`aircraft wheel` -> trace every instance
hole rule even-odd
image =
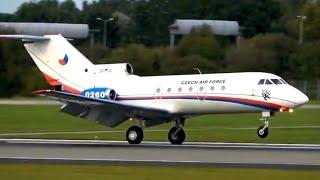
[[[144,137],[144,134],[142,128],[141,128],[137,126],[132,126],[129,128],[128,129],[126,133],[126,140],[131,144],[140,144]]]
[[[263,131],[264,126],[262,126],[258,128],[257,133],[260,138],[266,138],[267,137],[269,133],[268,132],[268,128],[265,128]]]
[[[172,127],[174,128],[171,128],[168,134],[168,139],[171,143],[172,144],[182,144],[184,142],[185,138],[185,133],[183,129],[181,128],[178,129],[177,127]]]

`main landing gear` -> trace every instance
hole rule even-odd
[[[182,127],[184,126],[185,120],[184,118],[178,118],[180,119],[176,119],[176,125],[170,129],[168,135],[168,139],[171,144],[182,144],[184,141],[186,136],[184,131]],[[140,144],[142,141],[144,137],[144,133],[143,131],[144,125],[144,121],[142,120],[137,120],[138,124],[138,125],[131,126],[127,131],[126,134],[126,140],[131,144]]]
[[[140,144],[142,141],[144,137],[144,134],[143,130],[144,126],[144,121],[142,120],[138,120],[138,125],[132,126],[129,128],[128,129],[126,133],[126,140],[131,144]]]
[[[136,126],[132,126],[127,130],[126,135],[126,140],[131,144],[140,144],[142,141],[144,137],[143,129],[140,127]]]
[[[268,128],[269,126],[269,120],[272,114],[271,112],[262,112],[262,116],[261,121],[265,122],[264,123],[264,125],[259,127],[257,130],[257,133],[260,138],[266,138],[268,136],[269,132]]]
[[[184,131],[182,127],[184,126],[185,120],[184,118],[180,118],[182,119],[178,119],[177,118],[175,127],[171,128],[168,134],[168,139],[170,143],[171,141],[171,144],[182,144],[184,141],[186,136]]]

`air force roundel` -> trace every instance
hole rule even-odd
[[[63,59],[59,59],[59,64],[64,65],[66,65],[68,62],[68,56],[66,53]]]

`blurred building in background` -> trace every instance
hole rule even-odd
[[[206,20],[186,19],[178,19],[173,24],[169,26],[170,36],[170,47],[173,48],[174,46],[175,39],[175,35],[184,35],[189,34],[193,31],[192,30],[201,28],[205,27],[209,27],[208,28],[213,35],[227,36],[231,36],[240,37],[240,27],[238,22],[236,21],[232,21],[212,20]]]

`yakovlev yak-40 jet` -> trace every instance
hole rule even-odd
[[[279,76],[273,74],[258,72],[207,74],[160,76],[141,77],[133,74],[133,70],[130,64],[94,64],[73,47],[65,38],[60,35],[32,36],[22,35],[1,35],[0,39],[15,39],[25,41],[24,46],[52,89],[35,91],[34,94],[47,96],[65,103],[59,111],[78,117],[95,121],[109,127],[115,127],[127,120],[136,120],[136,125],[129,128],[126,133],[126,139],[131,144],[140,144],[144,137],[143,128],[175,121],[175,126],[171,128],[168,134],[168,140],[173,144],[180,144],[184,142],[186,136],[183,127],[187,118],[205,114],[246,113],[262,113],[263,125],[256,130],[259,137],[264,138],[268,136],[268,119],[276,112],[290,111],[304,104],[309,100],[307,96],[289,84]]]

